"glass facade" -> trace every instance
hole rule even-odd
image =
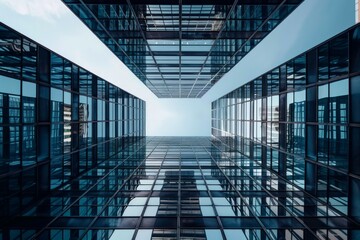
[[[117,153],[122,148],[137,141],[145,135],[145,102],[122,90],[97,76],[27,38],[0,23],[0,192],[0,215],[2,219],[15,215],[36,203],[44,196],[53,190],[66,187],[70,182]]]
[[[140,240],[153,239],[226,239],[230,240],[239,239],[355,239],[357,225],[316,197],[306,193],[303,188],[290,183],[270,170],[262,167],[261,163],[233,150],[216,138],[202,137],[147,137],[135,142],[99,164],[95,169],[86,172],[60,189],[55,190],[36,204],[26,209],[3,225],[2,232],[3,239],[92,239],[127,240],[136,239]]]
[[[212,134],[232,149],[243,154],[278,176],[290,186],[298,189],[305,194],[317,197],[317,203],[309,202],[310,206],[306,207],[306,203],[302,210],[293,214],[297,216],[305,214],[315,218],[340,217],[349,218],[359,228],[359,187],[360,173],[359,169],[360,129],[359,121],[360,105],[359,97],[360,81],[359,61],[360,45],[360,27],[357,25],[322,44],[298,56],[262,75],[212,103]],[[315,234],[324,239],[356,239],[347,228],[337,230],[335,226],[332,230],[315,229]],[[336,237],[331,236],[337,231]]]
[[[344,32],[275,68],[222,97],[212,103],[212,137],[147,137],[145,130],[145,102],[128,93],[0,23],[0,240],[65,240],[72,239],[95,240],[162,240],[166,239],[227,240],[301,240],[328,239],[345,240],[360,239],[360,23]],[[102,25],[114,28],[113,34],[118,34],[120,24],[128,34],[148,34],[155,37],[159,30],[168,37],[177,32],[181,37],[201,27],[201,21],[226,29],[241,10],[240,5],[224,0],[225,5],[198,5],[199,1],[194,0],[194,7],[184,0],[178,3],[157,1],[158,5],[144,5],[138,0],[133,3],[111,0],[99,5],[97,0],[64,0],[88,24],[95,27],[104,40],[111,42]],[[112,43],[124,60],[139,61],[144,69],[149,71],[146,58],[171,55],[159,47],[156,53],[146,49],[151,45],[149,40],[139,48],[137,41],[145,42],[141,36]],[[242,7],[255,15],[270,11],[285,16],[300,2],[296,0],[244,1]],[[217,61],[227,64],[222,55],[243,50],[212,50],[223,38],[215,38],[212,48],[203,51],[212,56],[210,65],[218,68]],[[186,58],[183,41],[194,39],[180,38],[177,46],[180,59],[171,71],[180,73]],[[209,10],[226,9],[226,13],[215,17],[224,20],[209,20]],[[147,24],[148,31],[136,29],[136,24]],[[187,97],[197,97],[203,94],[203,89],[193,95],[191,89]],[[118,43],[130,48],[128,52],[119,48]],[[161,93],[159,97],[169,97],[173,92]],[[268,3],[259,10],[260,1]],[[180,15],[181,23],[172,18]],[[224,30],[219,36],[231,34]],[[193,56],[202,52],[190,51]],[[211,55],[218,51],[218,59]],[[199,15],[199,19],[193,20],[194,15]],[[126,21],[118,21],[120,15]],[[164,81],[162,87],[169,88]],[[184,97],[180,94],[171,97]],[[132,17],[135,12],[140,16]]]
[[[203,96],[218,80],[236,64],[285,18],[304,0],[273,0],[269,1],[257,0],[210,0],[206,1],[198,0],[175,0],[127,1],[109,0],[105,1],[97,0],[62,0],[66,5],[80,18],[119,59],[127,65],[144,84],[160,98],[198,98]]]

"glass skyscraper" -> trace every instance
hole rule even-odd
[[[90,0],[62,0],[98,37],[117,57],[127,65],[144,84],[160,98],[198,98],[202,96],[227,72],[237,63],[304,0],[250,0],[227,0],[219,1],[215,0],[205,1],[200,0],[162,1],[112,1]]]
[[[349,218],[350,222],[358,222],[360,214],[359,209],[359,140],[358,110],[359,98],[359,55],[360,27],[356,26],[336,36],[322,44],[294,58],[262,75],[212,103],[212,134],[230,148],[243,154],[278,176],[307,195],[316,197],[316,204],[303,202],[301,209],[296,209],[296,214],[302,217],[310,215],[315,223],[316,218]],[[324,231],[325,237],[337,239],[333,236],[328,236],[329,232],[346,232],[349,239],[355,239],[359,236],[352,231],[338,230],[335,226],[329,231]],[[316,235],[322,235],[318,229]]]
[[[146,135],[146,102],[17,32],[0,22],[0,240],[54,239],[59,240],[76,239],[133,240],[188,239],[205,240],[330,239],[343,240],[360,239],[360,24],[356,25],[297,56],[292,58],[211,103],[211,137],[155,137]],[[214,2],[194,1],[130,0],[62,0],[133,73],[160,98],[200,98],[300,4],[302,0],[247,0]]]
[[[106,160],[118,153],[120,149],[130,147],[145,136],[145,102],[109,83],[77,65],[16,32],[1,23],[0,28],[0,64],[0,148],[1,168],[0,180],[1,192],[0,196],[1,208],[1,216],[6,218],[20,214],[24,210],[39,203],[41,199],[56,190],[68,188],[70,183]],[[13,237],[4,235],[4,240]]]

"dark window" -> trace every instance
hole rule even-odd
[[[309,122],[315,122],[316,120],[317,113],[316,104],[316,98],[317,100],[316,93],[316,87],[311,87],[306,89],[306,121]]]
[[[360,41],[360,27],[357,27],[351,31],[350,32],[350,71],[351,73],[360,71],[360,47],[359,49]]]
[[[348,34],[346,33],[330,41],[330,48],[329,52],[330,52],[329,66],[330,70],[330,78],[332,78],[344,75],[348,73],[348,59],[349,61],[348,53],[349,49],[348,42]]]
[[[328,171],[329,177],[328,175],[329,183],[327,192],[328,194],[328,203],[333,207],[344,214],[347,214],[348,210],[347,208],[348,204],[348,179],[347,175],[345,175],[336,171],[329,169]]]
[[[351,138],[349,142],[351,151],[349,159],[350,169],[349,167],[350,172],[354,173],[355,174],[360,175],[360,128],[356,127],[352,127],[351,126],[350,131]]]
[[[314,49],[307,53],[307,82],[308,84],[315,83],[317,80],[317,53],[316,49]]]
[[[49,51],[42,47],[38,47],[38,62],[37,60],[38,77],[39,81],[47,83],[50,83],[50,66],[51,68],[50,55],[51,55]]]
[[[350,92],[351,90],[351,105],[352,107],[350,112],[351,118],[351,122],[358,123],[360,123],[360,81],[360,76],[359,76],[351,78],[350,84],[351,86]]]
[[[318,77],[319,81],[325,80],[329,79],[329,60],[328,47],[328,43],[324,44],[318,48]]]
[[[307,142],[306,140],[307,149],[306,147],[307,151],[306,156],[311,159],[316,160],[316,126],[310,125],[308,125],[307,128]]]
[[[350,200],[350,205],[349,213],[352,217],[358,221],[360,221],[360,206],[358,203],[358,202],[360,198],[360,181],[359,179],[351,178],[350,183],[350,197],[349,202]]]

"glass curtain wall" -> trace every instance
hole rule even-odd
[[[360,68],[360,25],[356,26],[338,35],[318,46],[292,59],[231,92],[212,103],[212,135],[233,149],[252,159],[295,186],[314,196],[326,206],[322,211],[328,215],[337,214],[348,217],[359,223],[360,210],[358,202],[360,198]],[[324,214],[314,211],[313,216]]]
[[[227,72],[234,66],[264,38],[273,30],[292,12],[304,1],[300,0],[273,0],[269,1],[257,0],[246,1],[228,0],[220,1],[216,0],[200,1],[193,0],[175,1],[160,1],[156,0],[140,1],[62,0],[69,8],[143,83],[160,98],[200,98]]]
[[[38,44],[0,23],[0,192],[0,204],[8,207],[2,207],[0,211],[0,217],[12,216],[41,197],[47,194],[54,189],[60,188],[86,171],[96,166],[116,153],[124,146],[132,143],[145,135],[145,102]]]

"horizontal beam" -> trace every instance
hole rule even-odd
[[[171,78],[174,76],[178,76],[179,74],[179,72],[175,72],[167,71],[164,70],[160,72],[163,74],[169,76],[171,76]],[[149,80],[152,80],[156,78],[153,76],[159,75],[159,72],[150,71],[145,73],[151,75],[149,76]],[[194,71],[195,72],[182,72],[182,75],[185,76],[191,76],[196,75],[199,73]],[[206,74],[213,74],[210,72],[206,72]],[[215,73],[216,72],[212,73],[215,74]]]
[[[173,64],[169,63],[171,64],[156,64],[158,65],[152,64],[146,64],[146,67],[154,67],[159,66],[160,68],[163,67],[179,67],[179,66],[178,62],[177,64]],[[183,63],[181,64],[182,68],[185,67],[185,68],[190,67],[200,68],[200,67],[204,65],[202,64],[187,64]],[[205,68],[208,67],[221,67],[225,64],[207,64],[206,63]]]
[[[269,33],[266,31],[257,31],[254,35],[254,31],[223,31],[219,39],[249,39],[252,35],[252,39],[262,39]],[[144,31],[145,36],[147,40],[177,40],[180,38],[179,31]],[[182,35],[181,39],[186,40],[186,39],[190,40],[197,39],[216,39],[218,35],[218,31],[182,31]],[[108,31],[111,36],[116,39],[141,39],[142,37],[140,36],[138,31],[117,31],[111,30],[113,31]],[[104,31],[98,31],[92,30],[97,35],[103,35]],[[103,39],[103,37],[100,38]]]
[[[309,227],[313,229],[333,229],[333,228],[353,230],[358,229],[359,226],[346,218],[336,216],[332,217],[313,216],[309,217],[297,217]],[[132,229],[136,228],[136,224],[140,219],[140,217],[106,217],[100,216],[96,221],[92,227],[94,229]],[[41,229],[48,223],[55,219],[52,217],[43,217],[39,216],[33,217],[21,216],[23,217],[16,217],[12,220],[5,223],[3,227],[9,229],[18,228]],[[93,221],[95,217],[66,217],[64,216],[51,223],[50,228],[53,229],[72,229],[86,229]],[[259,220],[266,225],[268,229],[287,229],[291,226],[300,229],[305,227],[295,218],[286,216],[267,217],[259,216]],[[234,217],[220,217],[226,227],[235,225],[237,229],[260,229],[261,227],[254,217],[240,216]],[[176,229],[176,216],[163,218],[158,216],[154,217],[143,217],[143,221],[145,220],[150,226],[139,228],[172,228]],[[186,224],[194,218],[188,217],[182,217],[182,223]],[[216,221],[217,217],[202,217],[204,220],[209,219]],[[155,221],[162,219],[165,221]]]
[[[181,52],[177,51],[152,51],[155,57],[156,56],[179,56]],[[182,51],[181,54],[181,56],[207,56],[209,52],[207,51]],[[232,51],[227,51],[215,52],[214,50],[214,55],[210,55],[213,56],[219,57],[218,56],[230,57],[234,54],[233,53]],[[164,49],[166,49],[166,46],[164,46]]]

